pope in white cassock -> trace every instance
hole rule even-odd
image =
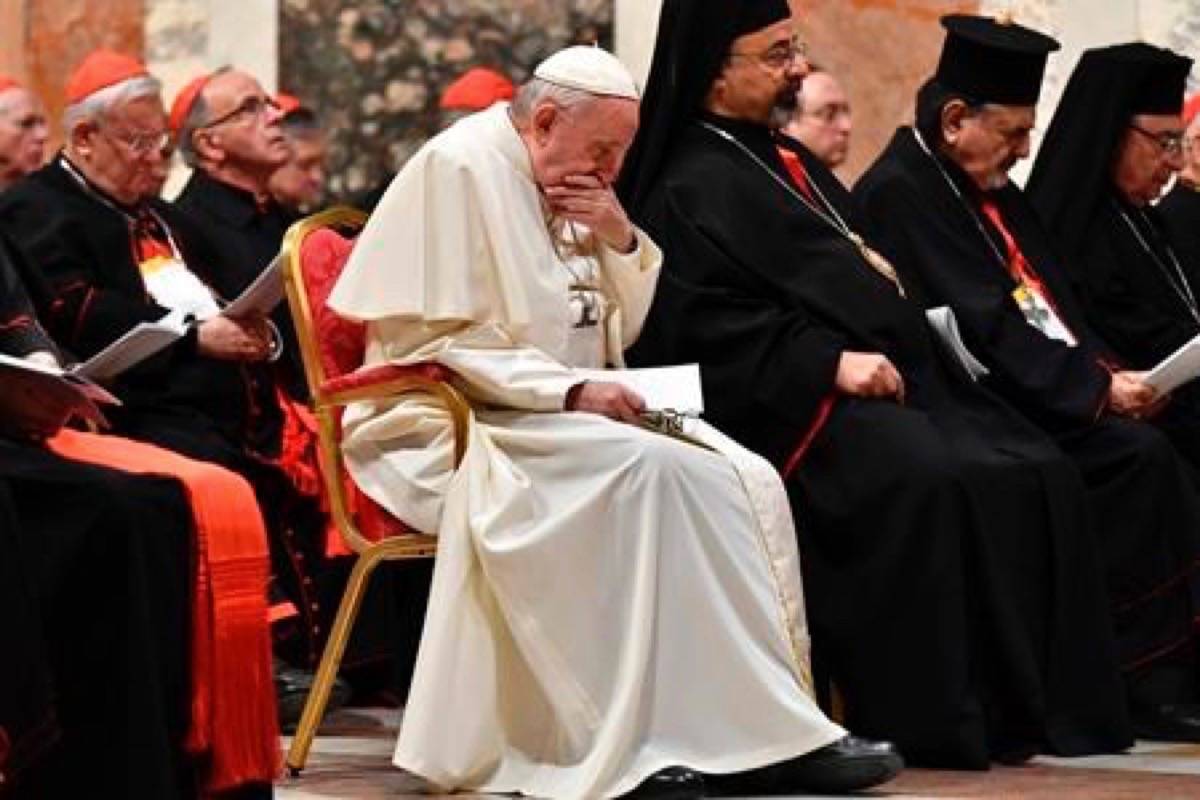
[[[545,60],[514,101],[464,119],[428,143],[396,177],[361,236],[329,303],[339,314],[368,323],[367,366],[435,361],[454,371],[474,410],[466,456],[454,470],[449,418],[434,402],[415,397],[356,405],[346,414],[344,452],[360,488],[395,515],[441,537],[420,651],[394,763],[444,788],[561,798],[614,796],[661,783],[680,797],[703,794],[698,772],[727,775],[830,750],[846,733],[823,716],[811,698],[807,636],[795,535],[782,485],[769,465],[698,420],[688,420],[684,432],[701,445],[640,428],[641,397],[615,383],[583,381],[574,368],[621,367],[623,350],[636,338],[655,289],[661,255],[653,241],[629,224],[611,188],[637,125],[637,87],[617,60],[599,48],[574,47]],[[878,744],[851,779],[818,770],[811,774],[819,790],[854,789],[892,776],[899,757]]]

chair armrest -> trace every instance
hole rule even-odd
[[[448,383],[453,376],[452,371],[438,364],[422,363],[403,366],[386,364],[359,370],[326,380],[320,388],[320,394],[327,405],[343,405],[370,397],[389,396],[388,386],[397,381],[423,383],[439,382]]]
[[[393,398],[410,393],[431,394],[440,400],[452,417],[455,447],[455,465],[459,463],[465,451],[469,427],[470,405],[458,389],[451,384],[454,372],[434,362],[410,365],[381,365],[361,370],[328,380],[322,385],[314,402],[320,408],[330,409],[365,400]]]

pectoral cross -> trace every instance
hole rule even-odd
[[[588,290],[577,290],[572,293],[572,300],[579,305],[578,320],[574,323],[573,328],[585,328],[594,327],[600,323],[600,312],[598,299],[594,291]]]

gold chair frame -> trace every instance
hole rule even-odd
[[[358,231],[365,224],[366,214],[348,207],[335,207],[298,221],[289,228],[282,245],[281,264],[287,298],[290,305],[318,427],[319,460],[334,522],[349,547],[358,555],[340,603],[313,683],[285,761],[292,776],[297,777],[304,767],[370,578],[378,565],[384,561],[431,557],[436,553],[437,537],[415,533],[406,533],[371,542],[361,533],[353,517],[343,478],[344,467],[339,438],[338,410],[353,402],[416,393],[430,394],[445,406],[452,418],[456,467],[461,460],[467,443],[470,408],[462,394],[446,382],[414,373],[372,385],[331,392],[325,389],[326,377],[319,351],[301,260],[302,243],[309,234],[328,227]]]

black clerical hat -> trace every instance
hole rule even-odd
[[[1137,76],[1137,84],[1130,99],[1129,114],[1163,114],[1172,115],[1181,113],[1186,91],[1186,81],[1192,66],[1192,60],[1166,49],[1139,42],[1111,48],[1109,52],[1112,59],[1120,64],[1121,70]]]
[[[730,4],[730,11],[736,15],[736,21],[734,26],[735,36],[742,36],[765,28],[789,18],[791,14],[791,10],[787,0],[743,0],[743,2]]]
[[[1052,38],[1012,22],[998,21],[989,17],[962,15],[948,15],[941,19],[947,33],[934,80],[948,89],[962,93],[973,101],[1018,106],[1037,105],[1048,55],[1061,46]]]

